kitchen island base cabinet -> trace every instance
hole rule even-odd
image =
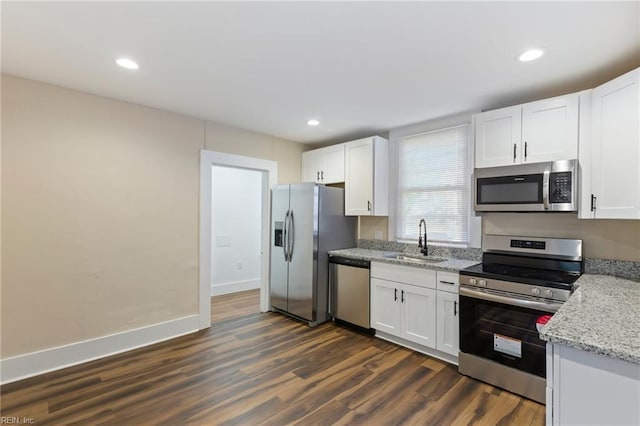
[[[547,425],[640,425],[640,365],[573,348],[559,344],[547,343],[547,382],[546,421]]]

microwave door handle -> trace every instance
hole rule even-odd
[[[543,198],[544,210],[550,210],[549,195],[549,189],[550,173],[549,169],[546,169],[543,174],[543,195],[542,193]]]

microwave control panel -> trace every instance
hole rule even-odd
[[[550,174],[549,185],[549,195],[551,203],[572,203],[572,172],[556,172]]]

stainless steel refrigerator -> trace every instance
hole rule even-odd
[[[281,185],[272,187],[272,197],[270,271],[270,292],[272,308],[307,322],[311,327],[330,319],[328,312],[328,250],[356,247],[357,217],[344,217],[344,190],[340,188],[327,187],[310,183]]]

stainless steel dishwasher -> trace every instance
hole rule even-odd
[[[374,334],[374,330],[370,328],[370,294],[369,273],[370,261],[337,256],[330,256],[329,263],[330,313],[336,322],[355,327],[370,334]]]

